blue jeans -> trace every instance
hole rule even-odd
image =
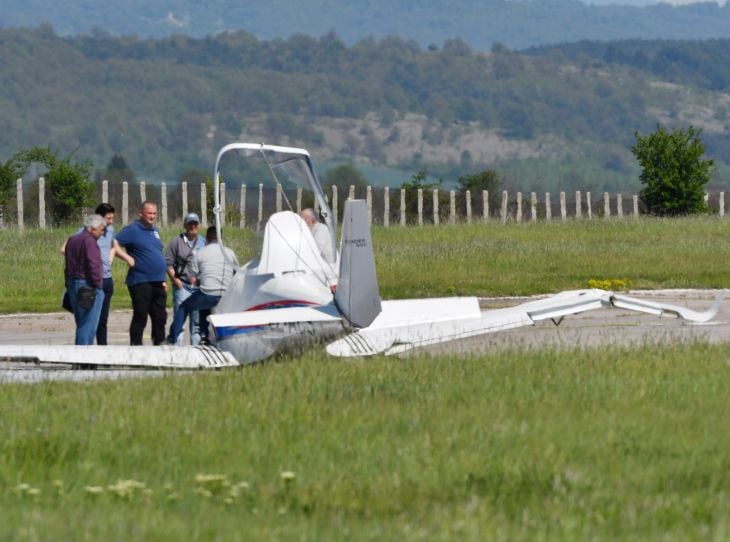
[[[72,306],[76,325],[75,345],[92,345],[96,334],[100,313],[104,298],[104,291],[100,288],[96,288],[96,296],[93,304],[90,309],[81,308],[78,304],[77,294],[78,290],[81,286],[94,286],[85,279],[73,278],[67,284],[70,300]]]
[[[199,331],[198,335],[200,339],[208,340],[208,326],[207,317],[210,313],[210,309],[216,306],[222,296],[215,296],[204,293],[198,289],[182,303],[182,308],[186,313],[190,313],[194,311],[199,311]]]
[[[182,345],[183,338],[184,334],[183,330],[185,320],[188,314],[181,306],[183,302],[191,296],[197,289],[188,284],[183,283],[183,288],[179,289],[173,289],[173,320],[171,324],[167,341],[171,344]],[[193,311],[189,313],[189,323],[191,344],[196,345],[200,343],[199,324],[199,311]]]

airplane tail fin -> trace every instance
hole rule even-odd
[[[342,223],[342,232],[339,279],[335,295],[335,303],[345,318],[355,327],[366,327],[382,312],[375,267],[371,236],[368,221],[366,204],[364,200],[348,200],[345,204],[344,216]]]

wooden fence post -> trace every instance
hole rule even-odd
[[[129,205],[128,182],[123,180],[122,187],[122,223],[126,225],[129,221]]]
[[[565,221],[567,217],[566,204],[566,196],[564,191],[561,191],[559,195],[560,197],[560,205],[561,221]]]
[[[621,193],[617,193],[616,197],[617,207],[617,217],[620,219],[624,218],[623,217],[622,195]]]
[[[610,211],[610,199],[609,194],[608,192],[604,192],[604,217],[608,218],[609,217],[611,216]]]
[[[449,223],[451,224],[455,224],[456,220],[456,214],[455,195],[455,191],[451,190],[449,194],[450,198],[450,214]]]
[[[239,226],[241,229],[245,228],[246,222],[246,191],[247,189],[245,184],[241,184],[240,191],[239,211],[240,213]]]
[[[638,195],[634,193],[633,198],[633,218],[637,219],[639,216]]]
[[[22,231],[24,228],[24,220],[23,197],[23,193],[22,178],[18,178],[16,181],[16,191],[17,213],[17,221],[18,229]]]
[[[143,202],[147,201],[146,192],[146,184],[144,181],[140,181],[139,184],[140,196],[141,202]]]
[[[723,218],[725,213],[725,204],[724,191],[719,192],[719,214],[720,218]]]
[[[438,226],[440,222],[440,218],[439,213],[440,210],[438,190],[439,189],[435,188],[432,190],[433,210],[433,221],[434,225]]]
[[[423,189],[419,188],[417,191],[417,222],[418,226],[423,226]]]
[[[390,201],[389,191],[389,187],[385,186],[384,189],[384,199],[383,223],[384,227],[389,227]]]
[[[338,220],[338,190],[337,186],[333,184],[332,187],[332,209],[334,216],[334,221],[337,222]]]
[[[219,187],[219,195],[220,205],[219,214],[221,226],[226,225],[226,182],[220,182]]]
[[[502,194],[501,209],[501,217],[502,223],[506,223],[507,219],[508,196],[508,192],[503,190]]]
[[[201,225],[200,223],[201,228],[207,228],[208,224],[207,219],[207,192],[205,183],[201,183],[200,188],[200,204],[201,208],[200,211]]]
[[[182,216],[184,220],[184,216],[188,214],[188,185],[187,181],[183,181],[181,186],[182,204]]]
[[[545,196],[545,205],[546,221],[550,221],[552,217],[552,211],[551,206],[550,193],[546,191]]]
[[[516,201],[517,205],[516,216],[516,222],[520,223],[522,220],[522,192],[517,191],[516,196]]]
[[[487,222],[489,218],[489,193],[487,190],[483,190],[482,192],[483,208],[483,218],[484,222]]]
[[[406,206],[405,202],[406,190],[401,188],[400,193],[400,225],[405,227],[406,223]]]
[[[162,182],[160,187],[161,193],[161,223],[162,227],[166,227],[168,224],[168,215],[167,192],[167,187],[165,182]]]
[[[531,221],[534,222],[537,220],[537,199],[536,194],[535,192],[531,192]]]
[[[465,194],[466,196],[466,218],[467,224],[471,224],[472,220],[472,214],[471,195],[471,191],[467,190]]]
[[[372,190],[369,184],[366,188],[366,201],[368,220],[368,226],[372,225]]]
[[[45,196],[45,179],[41,176],[38,180],[39,211],[38,221],[40,230],[46,229],[46,222],[45,218],[46,213]]]
[[[261,227],[263,220],[263,187],[264,187],[263,183],[259,183],[258,188],[258,198],[257,229]]]
[[[592,210],[591,197],[591,193],[587,191],[586,196],[587,211],[588,219],[592,219]]]
[[[578,218],[582,218],[582,208],[581,193],[580,191],[576,191],[575,196],[575,217]]]

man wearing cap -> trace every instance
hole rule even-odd
[[[173,286],[173,319],[167,340],[169,344],[182,345],[184,322],[187,314],[181,307],[182,303],[198,288],[191,284],[190,266],[195,254],[206,244],[204,238],[199,235],[200,217],[195,213],[187,213],[184,218],[184,232],[172,239],[166,248],[165,259],[167,266],[167,274],[171,278]],[[191,344],[196,345],[200,342],[199,328],[198,323],[199,311],[189,312],[190,316],[189,324]]]

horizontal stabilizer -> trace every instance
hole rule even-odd
[[[335,306],[331,304],[322,306],[300,307],[291,307],[275,309],[255,310],[211,315],[207,318],[216,329],[230,327],[246,327],[301,322],[316,322],[339,321],[341,317]]]
[[[230,367],[239,365],[238,361],[229,353],[212,346],[133,346],[111,345],[107,346],[43,345],[0,345],[0,360],[25,362],[57,364],[115,366],[157,369],[197,369]]]

